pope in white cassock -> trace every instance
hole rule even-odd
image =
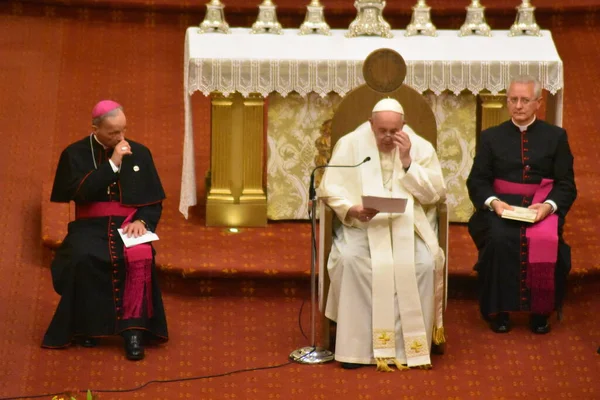
[[[341,362],[343,368],[357,368],[364,364],[376,364],[379,371],[391,371],[390,364],[400,369],[415,367],[427,368],[431,366],[430,352],[432,343],[439,344],[444,342],[442,317],[444,292],[444,254],[438,243],[436,204],[445,200],[446,189],[441,168],[434,147],[404,123],[404,112],[398,101],[389,98],[379,101],[374,107],[371,119],[340,139],[333,150],[329,165],[355,165],[370,156],[370,161],[356,168],[328,168],[319,187],[319,195],[336,213],[337,219],[334,223],[333,243],[327,266],[331,282],[325,313],[327,317],[337,322],[335,359]],[[408,199],[405,213],[382,213],[362,206],[361,195]]]

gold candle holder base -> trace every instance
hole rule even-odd
[[[262,4],[259,7],[259,13],[256,21],[253,25],[251,29],[251,33],[254,34],[264,33],[281,34],[283,33],[281,24],[278,22],[276,12],[276,7],[274,3],[270,0],[264,0]]]
[[[488,36],[492,36],[490,26],[486,22],[484,14],[485,7],[480,4],[479,0],[473,0],[470,5],[466,8],[467,12],[465,23],[460,27],[459,36],[477,35]]]
[[[203,21],[200,25],[199,33],[217,32],[226,33],[226,34],[231,33],[228,23],[225,21],[224,12],[224,5],[218,0],[212,0],[206,4],[207,9],[205,17]]]
[[[358,0],[353,4],[357,10],[357,18],[351,23],[345,36],[349,38],[366,35],[375,36],[380,36],[386,38],[391,38],[393,37],[390,26],[383,18],[382,12],[386,4],[386,2],[382,0]]]
[[[306,15],[305,20],[300,27],[299,35],[304,35],[314,33],[325,35],[331,35],[330,28],[326,22],[324,16],[324,8],[319,2],[319,0],[312,0],[310,4],[307,7],[307,11]]]
[[[536,22],[534,14],[535,7],[533,7],[529,0],[522,0],[522,4],[517,7],[517,14],[515,22],[511,27],[508,35],[512,37],[522,35],[543,36],[541,34],[540,28]]]
[[[411,22],[406,29],[405,36],[425,35],[426,36],[437,36],[436,27],[431,23],[430,13],[431,7],[427,6],[425,0],[419,0],[416,5],[412,7],[413,11]]]

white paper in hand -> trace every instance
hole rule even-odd
[[[123,230],[118,228],[118,231],[124,244],[128,248],[140,244],[149,242],[159,240],[159,238],[154,232],[148,231],[143,235],[136,238],[134,236],[128,237],[127,234],[123,234]]]
[[[369,208],[378,210],[379,212],[390,213],[404,213],[407,203],[407,199],[403,198],[391,198],[372,196],[362,196],[362,202],[363,208]]]

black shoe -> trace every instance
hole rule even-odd
[[[125,353],[127,359],[134,361],[142,360],[145,356],[144,352],[144,348],[142,342],[142,332],[138,330],[128,330],[123,332]]]
[[[498,333],[508,333],[511,329],[509,314],[505,312],[500,312],[490,319],[490,327],[493,332]]]
[[[598,347],[597,352],[599,355],[600,353],[600,347]]]
[[[548,316],[536,314],[532,314],[530,321],[530,327],[532,332],[536,334],[545,334],[549,333],[551,329],[550,324],[548,321]]]
[[[351,370],[360,368],[364,366],[364,364],[350,363],[342,362],[341,365],[342,368],[345,369]]]
[[[81,337],[78,342],[82,347],[91,348],[96,347],[98,343],[98,339],[91,337]]]

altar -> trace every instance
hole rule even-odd
[[[541,37],[527,36],[508,37],[508,31],[492,30],[492,37],[472,36],[460,37],[457,30],[440,30],[437,37],[419,36],[405,37],[403,30],[393,30],[393,38],[368,37],[346,38],[343,30],[332,30],[332,36],[310,35],[301,37],[296,29],[284,29],[283,35],[253,34],[246,28],[233,28],[231,34],[199,33],[197,27],[190,27],[186,31],[184,65],[184,90],[185,124],[181,192],[179,211],[188,217],[188,208],[197,204],[197,179],[195,175],[191,97],[197,91],[211,98],[211,168],[208,178],[206,209],[207,224],[259,226],[268,220],[307,219],[309,177],[319,153],[315,141],[326,142],[327,125],[341,97],[363,83],[362,64],[367,55],[378,48],[391,48],[402,55],[407,65],[406,84],[422,93],[433,109],[438,125],[438,152],[447,184],[450,221],[465,222],[473,211],[464,185],[472,164],[478,131],[506,119],[504,92],[512,76],[526,74],[538,77],[546,94],[546,121],[562,125],[563,65],[549,31],[542,31]],[[266,146],[266,174],[263,150]]]

